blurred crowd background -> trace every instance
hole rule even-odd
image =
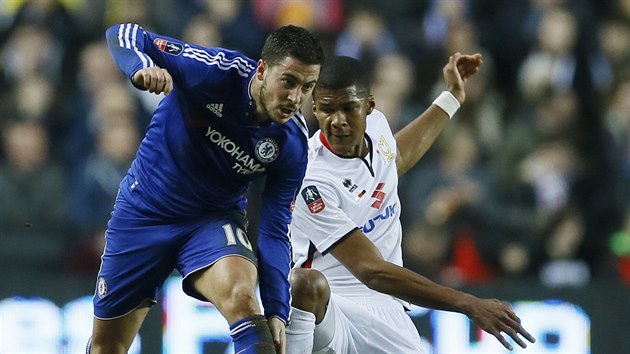
[[[423,160],[400,181],[406,265],[446,285],[490,284],[506,280],[533,279],[548,287],[584,287],[598,278],[630,285],[630,0],[65,0],[3,0],[0,9],[0,273],[31,271],[93,278],[98,269],[106,225],[120,181],[131,162],[151,115],[161,97],[136,90],[116,67],[107,50],[103,31],[114,23],[136,22],[148,30],[205,46],[231,47],[257,60],[266,35],[275,27],[291,22],[312,29],[323,41],[328,54],[350,55],[363,61],[372,71],[372,87],[378,109],[385,113],[395,131],[420,114],[443,89],[442,68],[451,53],[483,53],[484,63],[480,72],[467,83],[467,100]],[[313,133],[317,127],[308,103],[304,109]],[[252,186],[252,209],[256,209],[257,185]]]

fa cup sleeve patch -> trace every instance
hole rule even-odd
[[[301,191],[301,195],[305,201],[311,213],[314,214],[321,212],[325,208],[325,204],[320,195],[317,189],[314,185],[311,185],[306,187]]]
[[[156,47],[161,51],[167,54],[177,56],[183,52],[183,44],[178,42],[164,39],[160,38],[156,38],[153,42]]]

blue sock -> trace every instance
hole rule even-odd
[[[235,354],[275,354],[275,349],[269,328],[265,317],[261,315],[256,315],[241,319],[230,326],[230,333],[233,340]]]

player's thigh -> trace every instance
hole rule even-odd
[[[130,312],[120,317],[104,320],[105,319],[94,318],[93,325],[93,332],[91,340],[91,349],[90,353],[94,354],[105,353],[113,353],[121,350],[125,352],[128,350],[135,336],[139,330],[151,306],[150,302],[145,302]]]
[[[313,353],[345,353],[349,351],[350,340],[352,335],[349,326],[350,319],[347,317],[340,303],[341,298],[332,292],[326,307],[326,311],[322,320],[315,328],[313,344]]]
[[[366,347],[358,347],[359,352],[363,352],[374,349],[374,353],[425,353],[418,331],[413,322],[400,303],[391,306],[387,305],[383,306],[379,305],[367,305],[367,309],[374,317],[370,329],[363,342]]]
[[[385,305],[372,306],[367,304],[362,300],[341,297],[333,293],[330,299],[326,313],[322,322],[316,326],[315,333],[313,351],[317,353],[345,353],[349,354],[356,353],[420,353],[420,339],[411,321],[402,309],[402,305],[393,301]]]
[[[175,267],[177,240],[173,235],[173,227],[169,225],[147,225],[143,219],[121,213],[114,215],[106,232],[106,245],[98,275],[94,298],[94,311],[95,317],[106,320],[120,317],[129,313],[145,302],[156,303],[159,291],[165,280],[171,273]]]
[[[181,246],[176,267],[184,277],[183,287],[186,294],[204,301],[211,301],[216,305],[225,299],[232,297],[235,292],[240,293],[254,294],[257,280],[256,258],[246,232],[244,217],[237,213],[218,215],[199,224],[183,246]]]

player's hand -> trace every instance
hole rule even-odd
[[[268,320],[268,325],[270,329],[272,336],[273,341],[276,349],[276,353],[281,354],[286,354],[286,343],[285,324],[279,318],[275,317],[270,317]]]
[[[449,62],[443,67],[443,75],[447,88],[461,104],[465,99],[465,89],[464,85],[468,78],[476,73],[483,62],[481,54],[477,53],[472,55],[463,55],[460,53],[456,53],[449,57]]]
[[[156,94],[164,93],[166,95],[170,94],[173,88],[173,80],[169,72],[165,69],[155,66],[153,67],[143,68],[135,73],[132,80],[135,85]]]
[[[485,331],[493,335],[503,346],[509,350],[513,350],[512,346],[501,333],[509,335],[517,344],[523,348],[527,348],[527,344],[518,336],[520,335],[533,344],[536,339],[522,327],[520,318],[515,314],[510,305],[505,302],[495,299],[481,299],[472,297],[471,309],[468,315],[474,323]]]

